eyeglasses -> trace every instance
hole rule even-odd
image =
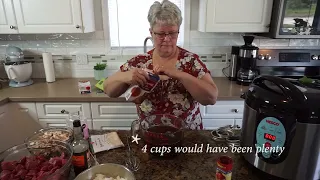
[[[178,37],[179,31],[178,32],[174,32],[164,33],[159,33],[153,32],[153,34],[155,34],[157,38],[162,39],[164,39],[167,35],[171,38],[174,39]]]

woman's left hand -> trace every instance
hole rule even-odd
[[[182,72],[174,68],[166,68],[158,66],[155,66],[153,70],[155,73],[161,76],[162,75],[166,75],[170,77],[170,78],[179,79],[179,76],[180,78]]]

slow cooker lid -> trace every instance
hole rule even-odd
[[[278,105],[282,106],[286,108],[305,108],[304,104],[306,103],[306,98],[304,94],[295,86],[289,82],[281,78],[275,76],[271,76],[263,75],[265,76],[260,76],[256,78],[250,86],[248,91],[246,95],[246,101],[251,102],[255,101],[256,103],[250,103],[254,106],[254,104],[257,106],[264,105]]]

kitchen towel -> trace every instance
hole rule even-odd
[[[48,82],[54,82],[55,80],[55,73],[53,61],[52,56],[52,54],[48,52],[46,52],[42,54],[43,58],[43,62],[45,73],[47,83]]]

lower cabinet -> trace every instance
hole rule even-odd
[[[82,111],[84,115],[88,120],[88,125],[90,129],[103,130],[130,130],[132,122],[138,118],[136,107],[134,103],[128,102],[51,102],[15,102],[16,106],[21,112],[25,112],[44,128],[53,127],[66,127],[67,125],[66,119],[68,118],[68,114],[62,114],[60,111],[64,109],[70,112]],[[202,115],[204,128],[208,130],[217,128],[228,125],[239,125],[241,128],[244,105],[242,100],[223,100],[218,102],[214,105],[204,106],[200,106],[200,110]],[[1,115],[1,105],[0,107],[0,117]]]
[[[98,103],[91,103],[91,107],[93,122],[93,129],[100,130],[111,130],[115,129],[120,130],[130,130],[132,122],[138,118],[136,107],[134,103],[128,102],[112,102],[100,103],[96,102]]]
[[[47,119],[43,118],[45,119],[39,119],[39,122],[42,127],[45,128],[62,127],[67,127],[67,123],[66,119]],[[92,127],[92,120],[90,119],[91,120],[87,120],[88,125],[89,129],[92,129],[93,125]]]
[[[131,128],[131,126],[132,122],[136,119],[94,119],[93,122],[93,129],[100,130],[130,130]]]
[[[230,125],[234,125],[234,119],[203,119],[203,126],[205,130],[211,130],[216,129],[223,126]]]

